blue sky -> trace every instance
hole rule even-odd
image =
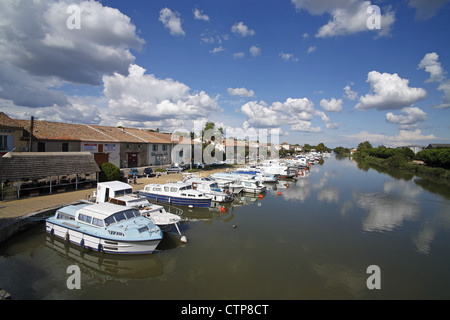
[[[367,139],[374,145],[397,146],[407,144],[450,143],[450,102],[450,5],[448,0],[427,1],[419,0],[389,1],[300,0],[158,1],[44,1],[37,2],[4,0],[0,5],[0,66],[3,71],[0,77],[0,110],[13,117],[28,118],[32,115],[41,120],[110,125],[123,125],[172,131],[181,128],[192,130],[195,123],[212,121],[230,131],[237,128],[252,129],[266,129],[279,134],[280,142],[316,144],[322,142],[331,147],[342,146],[352,147]],[[366,11],[371,4],[380,9],[380,28],[368,29],[367,21],[372,15]],[[79,28],[69,28],[68,19],[79,18]],[[80,11],[78,17],[66,9],[74,3]]]

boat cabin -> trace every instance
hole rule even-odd
[[[109,202],[113,198],[115,198],[127,195],[133,195],[133,189],[129,184],[118,181],[110,181],[108,182],[97,183],[97,188],[96,203],[100,203]]]

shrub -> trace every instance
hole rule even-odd
[[[100,167],[101,172],[100,173],[99,180],[102,182],[109,181],[120,180],[120,169],[115,166],[114,164],[107,162],[108,163],[103,163]]]
[[[449,169],[450,169],[450,149],[427,149],[417,153],[416,158],[416,159],[424,161],[427,166],[438,167]]]

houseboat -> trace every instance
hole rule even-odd
[[[157,226],[148,218],[141,215],[137,209],[131,208],[110,203],[103,203],[95,204],[83,203],[81,204],[71,205],[61,208],[56,211],[55,215],[46,219],[46,232],[52,235],[79,246],[85,248],[101,252],[119,254],[146,254],[153,253],[163,236],[161,229]]]
[[[205,180],[201,178],[192,177],[184,180],[183,182],[192,185],[193,190],[197,190],[202,192],[211,198],[212,202],[232,202],[234,199],[232,193],[228,189],[224,189],[220,188],[217,182],[212,180]]]
[[[170,182],[165,184],[149,184],[145,186],[143,190],[138,190],[138,195],[143,196],[152,201],[168,203],[178,205],[197,207],[210,207],[211,202],[211,198],[200,191],[194,190],[190,184],[178,182],[174,183]]]
[[[112,181],[108,182],[97,183],[96,199],[96,203],[101,203],[108,202],[124,206],[138,209],[141,215],[145,216],[151,219],[153,223],[157,225],[163,231],[168,232],[174,225],[179,231],[177,224],[181,219],[180,214],[182,214],[182,209],[177,209],[177,214],[167,212],[163,206],[150,203],[145,197],[134,194],[132,188],[129,184],[118,181]]]

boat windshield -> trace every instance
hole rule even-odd
[[[115,196],[120,196],[132,194],[132,188],[130,188],[128,189],[116,190],[115,192]]]
[[[124,211],[118,212],[108,217],[104,220],[106,225],[107,226],[108,226],[117,222],[118,222],[132,218],[140,215],[138,210],[134,209],[129,209]]]

